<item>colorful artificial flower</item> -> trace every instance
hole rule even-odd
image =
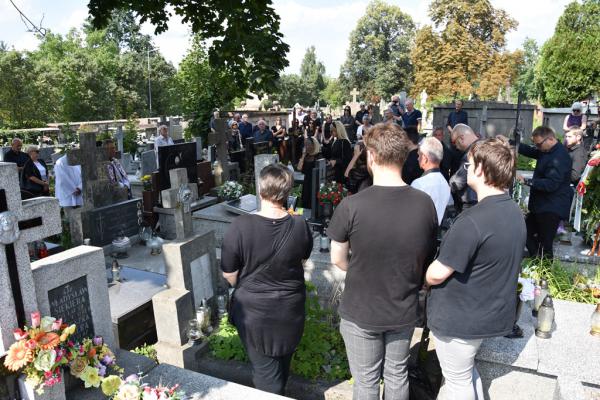
[[[123,382],[120,377],[114,375],[110,375],[102,380],[101,387],[102,391],[106,396],[110,397],[114,395],[119,389]]]
[[[5,367],[11,371],[17,371],[24,367],[27,364],[33,361],[34,355],[33,351],[27,348],[24,341],[19,341],[12,344],[9,349],[8,353],[4,362]]]
[[[56,360],[56,350],[41,350],[38,354],[34,361],[34,367],[39,371],[51,371],[54,367]]]
[[[55,331],[59,330],[61,328],[62,324],[62,319],[56,319],[52,325],[52,330]]]
[[[33,328],[38,328],[40,325],[41,319],[41,315],[39,311],[35,311],[37,312],[31,313],[32,327]]]
[[[100,386],[102,378],[98,375],[98,371],[95,367],[87,366],[83,371],[80,378],[84,383],[84,388],[96,387],[96,388]]]
[[[82,373],[89,364],[87,359],[84,357],[77,357],[75,358],[74,358],[70,365],[70,371],[72,375],[78,378],[80,378]]]
[[[36,339],[41,349],[46,350],[52,349],[56,347],[60,342],[60,338],[59,335],[53,332],[47,332],[46,334],[40,335]]]
[[[47,332],[53,330],[53,326],[55,321],[57,319],[49,316],[45,316],[41,318],[40,328],[42,329],[42,330]]]
[[[22,340],[28,337],[28,332],[26,332],[19,328],[17,328],[13,330],[13,333],[15,340],[20,341],[18,340]]]
[[[114,398],[114,400],[138,400],[141,394],[141,390],[139,386],[135,384],[126,383],[126,384],[121,385],[117,394]]]

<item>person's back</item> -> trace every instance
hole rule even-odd
[[[337,208],[327,233],[336,241],[344,235],[337,224],[352,220],[353,230],[347,233],[352,255],[345,281],[345,287],[339,309],[340,316],[357,324],[366,329],[383,330],[397,329],[415,323],[418,318],[417,301],[417,294],[422,285],[423,269],[435,250],[435,234],[437,227],[437,218],[434,205],[428,195],[409,186],[393,187],[378,186],[374,185],[344,200]]]
[[[423,174],[423,176],[413,181],[411,185],[414,188],[422,191],[429,195],[435,206],[438,219],[438,224],[442,224],[443,217],[451,196],[450,189],[448,183],[442,174],[438,171],[430,172],[428,171]]]

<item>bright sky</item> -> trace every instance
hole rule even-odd
[[[303,56],[307,47],[315,45],[318,59],[325,64],[327,75],[337,77],[341,65],[344,61],[349,43],[349,36],[368,4],[368,0],[273,0],[275,9],[281,17],[281,30],[290,46],[288,57],[290,65],[285,72],[298,73]],[[508,35],[508,46],[511,51],[518,48],[526,37],[534,38],[540,45],[552,35],[556,22],[570,0],[491,0],[494,7],[502,8],[518,21],[519,27]],[[87,15],[87,0],[62,0],[58,1],[28,0],[12,0],[32,21],[39,23],[43,17],[43,27],[64,34],[74,27],[80,27]],[[38,42],[32,33],[27,32],[17,12],[11,5],[9,0],[0,0],[0,40],[17,49],[33,50],[37,47]],[[169,24],[170,30],[154,38],[155,42],[163,55],[177,66],[187,51],[189,43],[188,27],[174,17]],[[416,23],[422,25],[430,22],[426,11],[431,0],[387,0],[389,4],[394,4],[410,15]],[[144,26],[144,33],[153,33],[152,27]]]

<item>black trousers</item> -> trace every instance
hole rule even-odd
[[[540,257],[553,258],[553,243],[559,223],[561,219],[557,214],[551,213],[529,213],[526,219],[527,237],[526,246],[530,256],[533,257]]]
[[[244,345],[247,354],[252,366],[252,377],[254,388],[279,395],[284,395],[286,385],[289,375],[291,361],[293,354],[278,357],[268,356],[259,352],[250,345]]]

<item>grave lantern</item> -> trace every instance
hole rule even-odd
[[[547,295],[544,299],[538,311],[538,321],[537,328],[535,331],[536,336],[540,338],[546,339],[551,338],[551,332],[554,320],[555,313],[551,296]]]
[[[600,303],[596,305],[596,308],[591,317],[591,329],[590,334],[597,337],[600,337]]]
[[[202,341],[203,335],[199,325],[199,323],[197,319],[190,319],[189,322],[187,335],[189,344],[194,345],[200,344]]]
[[[532,311],[532,314],[535,318],[538,314],[539,309],[543,301],[549,294],[548,287],[548,283],[545,279],[541,279],[538,287],[536,287],[535,292],[534,299],[534,303]]]

